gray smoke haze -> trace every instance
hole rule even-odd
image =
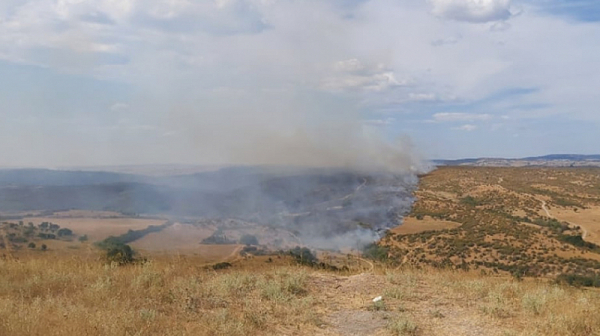
[[[177,164],[236,167],[185,176],[83,176],[72,172],[56,179],[45,172],[30,172],[40,184],[6,182],[14,189],[0,193],[0,208],[6,210],[75,208],[192,217],[202,220],[236,219],[262,226],[287,230],[312,247],[354,247],[375,240],[383,230],[399,224],[402,216],[410,207],[417,174],[427,169],[408,138],[398,137],[398,122],[392,131],[366,120],[382,117],[374,100],[401,101],[409,97],[410,74],[396,71],[386,42],[373,49],[364,45],[373,38],[363,34],[364,21],[349,19],[361,11],[357,3],[349,7],[343,3],[238,0],[201,2],[152,0],[143,2],[108,3],[93,1],[75,3],[43,1],[37,6],[10,6],[10,38],[21,42],[24,36],[36,36],[25,43],[33,50],[44,40],[47,57],[36,57],[27,49],[12,56],[38,68],[15,69],[28,75],[21,78],[45,79],[31,90],[28,81],[16,82],[18,103],[26,119],[2,136],[21,138],[19,151],[1,146],[6,165],[45,167]],[[38,16],[51,19],[32,26],[28,18]],[[56,31],[54,21],[61,21],[65,27]]]
[[[383,128],[365,123],[357,108],[358,100],[346,96],[329,97],[313,92],[305,93],[301,87],[291,87],[292,92],[260,92],[254,91],[233,97],[231,102],[223,103],[222,92],[217,92],[212,96],[202,96],[196,104],[180,93],[175,104],[167,108],[168,113],[158,113],[160,124],[178,130],[164,136],[178,145],[171,148],[173,156],[186,156],[177,163],[204,163],[234,165],[274,165],[308,167],[333,167],[354,170],[369,170],[403,172],[415,172],[424,169],[422,161],[408,138],[390,139]],[[294,94],[294,90],[301,93]]]

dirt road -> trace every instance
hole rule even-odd
[[[588,231],[583,227],[582,226],[572,222],[568,222],[572,225],[574,225],[578,227],[582,232],[582,239],[586,239],[588,235]],[[545,201],[543,200],[541,200],[542,204],[542,208],[548,217],[552,218],[556,218],[549,212],[549,210]]]

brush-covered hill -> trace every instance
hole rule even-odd
[[[600,272],[600,168],[499,168],[477,167],[443,167],[422,177],[416,194],[417,200],[403,225],[391,231],[381,242],[390,248],[392,259],[404,264],[425,265],[476,270],[487,273],[512,274],[516,276],[534,276],[553,277],[573,275],[597,278]]]

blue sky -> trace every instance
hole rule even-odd
[[[355,0],[351,1],[235,0],[89,0],[5,0],[0,5],[0,166],[69,166],[166,163],[209,164],[347,164],[352,161],[377,161],[389,151],[397,152],[401,161],[415,158],[516,157],[561,153],[600,154],[600,2],[589,0]]]

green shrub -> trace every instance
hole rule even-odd
[[[481,202],[471,196],[467,196],[465,197],[460,199],[460,201],[461,203],[466,205],[475,207],[476,206],[481,205]]]
[[[364,248],[363,252],[363,256],[366,258],[379,261],[387,261],[388,259],[389,251],[389,247],[383,246],[381,246],[375,243],[371,243]]]
[[[106,260],[112,263],[116,263],[120,265],[124,265],[129,264],[134,262],[134,251],[130,246],[125,244],[120,244],[122,245],[114,246],[107,250],[106,255]]]
[[[232,267],[232,264],[227,262],[221,262],[216,264],[215,264],[211,267],[215,270],[217,270],[226,269]]]
[[[590,276],[575,274],[563,274],[565,273],[559,275],[556,279],[556,283],[564,283],[572,286],[583,287],[600,287],[600,276],[596,275]]]
[[[62,228],[57,231],[57,235],[60,237],[68,236],[72,236],[73,234],[72,230],[71,230],[67,228]]]

